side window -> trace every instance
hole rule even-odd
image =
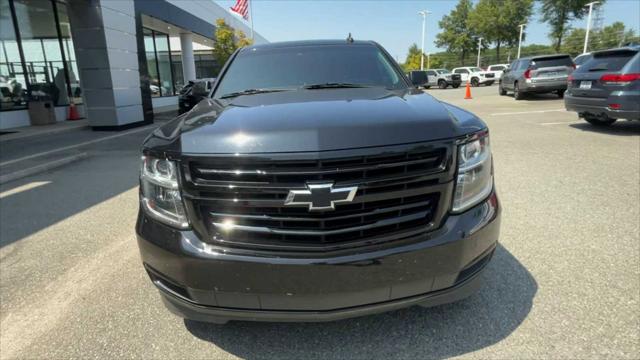
[[[453,73],[458,74],[460,74],[461,73],[459,69],[454,69]]]
[[[517,60],[516,60],[510,65],[510,69],[513,71],[517,70],[519,65],[519,61]]]
[[[468,74],[469,72],[469,71],[465,69],[461,69],[460,72],[462,74]]]
[[[427,71],[427,75],[430,76],[436,76],[436,72],[434,71]]]

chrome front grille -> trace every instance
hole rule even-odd
[[[450,144],[419,144],[415,145],[308,154],[279,154],[262,157],[250,156],[191,157],[184,159],[182,168],[184,176],[184,194],[194,227],[206,236],[208,241],[227,246],[275,250],[320,251],[371,244],[409,237],[432,230],[438,226],[450,200],[452,177]],[[307,183],[322,183],[333,182],[335,187],[357,186],[358,190],[352,202],[335,204],[335,210],[311,211],[306,207],[285,206],[284,202],[289,190],[305,189]]]

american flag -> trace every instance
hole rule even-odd
[[[231,7],[230,10],[240,15],[246,20],[248,19],[249,15],[248,8],[249,10],[249,0],[237,0],[235,6]]]

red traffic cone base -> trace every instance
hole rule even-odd
[[[81,119],[81,118],[73,101],[70,101],[70,102],[68,110],[68,115],[67,120],[77,120]]]

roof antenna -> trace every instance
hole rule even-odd
[[[345,40],[349,43],[353,43],[354,41],[353,37],[352,37],[351,33],[349,33],[347,39]]]

